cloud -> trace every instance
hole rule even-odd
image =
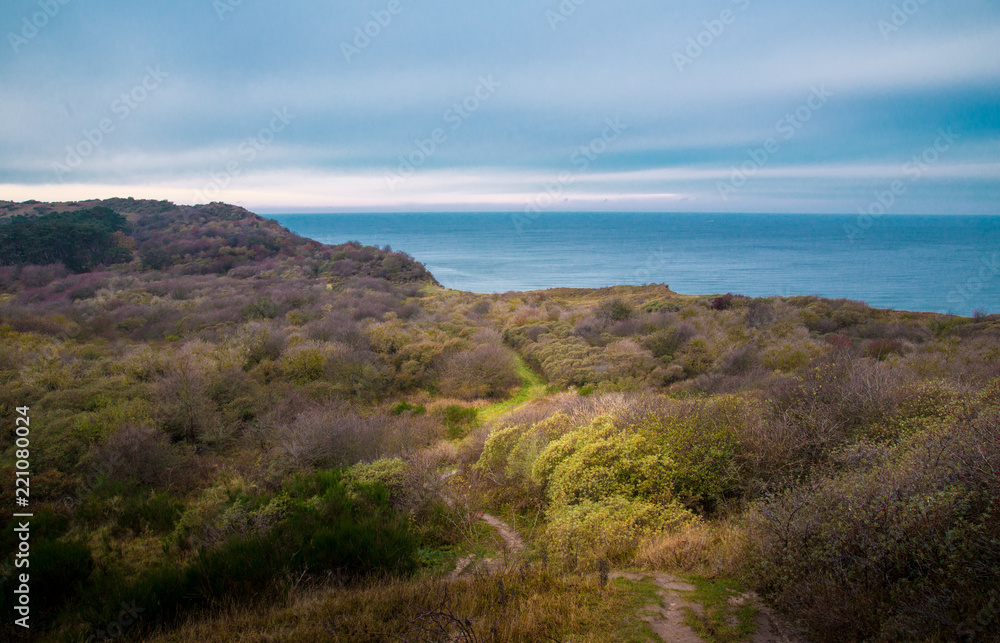
[[[1000,54],[1000,6],[984,0],[970,0],[960,6],[925,3],[890,33],[883,24],[894,19],[894,2],[847,0],[802,3],[731,0],[674,6],[647,0],[582,3],[567,15],[557,2],[511,1],[502,5],[479,5],[447,0],[431,5],[406,0],[387,23],[382,0],[351,5],[293,0],[286,3],[229,3],[233,11],[217,12],[210,0],[188,0],[150,6],[113,0],[101,4],[71,2],[16,54],[9,47],[0,58],[0,199],[30,192],[25,199],[114,189],[165,190],[187,203],[212,184],[227,183],[220,193],[260,208],[512,208],[564,171],[576,172],[563,202],[568,207],[643,208],[710,207],[773,210],[845,211],[930,143],[939,127],[958,127],[962,138],[921,185],[922,202],[905,202],[913,212],[935,207],[981,212],[995,197],[995,166],[1000,160]],[[816,85],[835,94],[730,202],[718,202],[716,186],[774,133],[778,122],[802,105]],[[439,128],[448,135],[403,187],[387,190],[384,178]],[[582,170],[573,167],[573,153],[598,137],[607,118],[621,118],[630,129]],[[122,120],[114,102],[141,85],[150,65],[170,75]],[[55,171],[106,118],[115,126],[70,174]],[[500,87],[452,129],[455,108],[474,95],[483,75],[495,78]],[[14,32],[34,4],[18,0],[1,10],[0,33]],[[274,110],[289,110],[295,120],[260,147],[252,143],[268,127]],[[698,53],[682,70],[675,62],[676,53]],[[348,62],[342,45],[366,43]]]

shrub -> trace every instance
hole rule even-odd
[[[218,415],[216,407],[206,393],[208,382],[204,375],[191,368],[182,367],[160,379],[155,386],[157,406],[156,415],[166,432],[176,441],[197,442],[212,428],[218,423]]]
[[[671,328],[660,330],[646,338],[644,342],[646,347],[651,351],[654,357],[667,361],[671,360],[679,348],[696,336],[697,332],[690,323],[681,323]]]
[[[283,412],[264,419],[264,433],[275,432],[278,467],[293,471],[321,467],[351,465],[358,462],[399,455],[425,446],[440,435],[440,425],[430,417],[397,416],[380,413],[362,415],[343,404],[335,403],[301,412],[290,423]]]
[[[380,486],[386,489],[391,499],[396,499],[403,495],[412,471],[411,465],[402,459],[398,458],[383,458],[370,463],[358,463],[347,470],[344,475],[344,480],[351,493],[357,493],[357,489],[365,489],[375,486]]]
[[[780,486],[801,478],[814,466],[827,462],[831,454],[852,440],[883,440],[897,437],[901,429],[900,418],[906,399],[923,395],[918,388],[910,388],[907,374],[885,362],[875,362],[863,359],[853,361],[843,356],[832,355],[816,361],[814,366],[795,376],[775,378],[764,392],[771,404],[767,405],[768,422],[747,424],[749,433],[740,436],[748,464],[766,485],[776,484]]]
[[[362,485],[349,489],[338,471],[321,471],[307,477],[298,477],[288,482],[280,494],[274,497],[261,496],[255,499],[238,494],[227,502],[245,502],[264,508],[280,497],[283,508],[277,520],[254,534],[231,536],[215,547],[203,549],[187,564],[171,558],[125,582],[110,574],[104,575],[89,589],[88,600],[102,620],[109,619],[123,600],[143,606],[149,625],[167,623],[193,610],[274,597],[288,589],[287,580],[312,575],[321,578],[334,572],[352,578],[378,573],[406,574],[413,570],[417,541],[406,522],[392,510],[385,488],[378,484]]]
[[[996,607],[1000,602],[1000,523],[996,518],[1000,505],[1000,384],[996,384],[955,419],[927,430],[896,446],[872,450],[863,458],[853,458],[847,471],[827,476],[759,504],[750,516],[751,544],[747,576],[765,596],[809,627],[817,641],[892,640],[938,640],[964,631],[969,640],[995,633],[1000,624]]]
[[[750,344],[731,349],[725,356],[720,365],[720,371],[727,375],[738,375],[745,374],[758,366],[760,362],[759,351],[755,345]]]
[[[128,499],[117,516],[116,522],[119,527],[129,529],[135,533],[140,533],[146,528],[155,533],[166,533],[172,531],[177,521],[180,517],[183,505],[165,493],[153,493],[147,496]]]
[[[127,426],[109,435],[102,444],[92,449],[89,458],[92,469],[97,476],[124,482],[133,481],[154,487],[165,484],[170,480],[172,465],[177,463],[178,457],[168,443],[166,436],[152,428],[140,426]]]
[[[525,502],[541,506],[543,487],[531,473],[539,456],[549,443],[573,428],[572,422],[566,413],[559,411],[544,419],[521,421],[515,416],[509,419],[510,424],[497,427],[485,439],[478,459],[472,469],[488,479],[493,489],[509,489],[519,505]]]
[[[640,543],[651,535],[680,527],[695,520],[694,516],[675,503],[665,504],[618,497],[609,497],[596,501],[586,500],[576,505],[566,506],[550,512],[549,520],[542,538],[542,545],[552,563],[569,570],[581,569],[594,570],[602,559],[617,565],[631,562]]]
[[[550,443],[535,462],[532,472],[534,479],[545,487],[551,503],[555,509],[589,500],[598,501],[609,497],[640,498],[654,502],[668,502],[672,496],[672,461],[650,441],[648,435],[638,432],[631,432],[617,428],[610,417],[605,416],[566,434]]]
[[[86,285],[81,285],[70,291],[68,296],[71,301],[78,301],[93,298],[96,293],[95,289],[93,287]]]
[[[710,349],[706,341],[700,338],[692,341],[681,348],[674,356],[677,361],[682,365],[687,375],[692,376],[708,371],[712,367],[714,360]]]
[[[627,320],[632,316],[633,310],[626,302],[619,298],[615,298],[601,304],[598,311],[600,316],[612,322],[619,322]]]
[[[482,398],[500,399],[507,396],[512,389],[520,385],[521,381],[513,356],[509,350],[495,345],[483,344],[472,350],[453,354],[446,358],[441,368],[440,391],[449,396],[467,400]]]
[[[719,311],[724,311],[729,309],[732,307],[734,299],[734,295],[730,293],[717,297],[712,300],[710,307],[714,310]]]
[[[312,346],[297,346],[286,351],[279,362],[282,371],[289,380],[296,384],[303,385],[323,378],[326,373],[325,363],[327,356],[320,348]]]
[[[32,593],[32,608],[42,614],[47,614],[59,607],[67,600],[79,592],[88,579],[94,566],[91,552],[85,543],[77,541],[41,540],[33,544],[31,549],[30,570]]]
[[[410,412],[414,415],[417,416],[425,414],[427,410],[424,405],[413,405],[406,402],[400,402],[392,406],[391,411],[393,415],[400,415],[404,413]]]
[[[764,328],[772,324],[775,319],[775,314],[773,306],[768,301],[755,300],[750,303],[744,316],[744,320],[747,326],[751,328],[760,329]]]
[[[878,360],[886,360],[891,354],[904,355],[903,343],[898,340],[882,339],[876,339],[867,343],[864,348],[864,356]]]
[[[256,319],[272,319],[278,316],[279,310],[278,305],[267,297],[258,297],[245,306],[242,311],[243,318],[251,320]]]
[[[819,354],[819,349],[812,344],[792,341],[772,344],[765,352],[762,358],[763,365],[768,369],[785,372],[795,371],[809,364]]]

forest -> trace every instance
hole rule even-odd
[[[751,298],[737,294],[679,295],[663,284],[482,295],[445,289],[412,256],[387,248],[316,243],[236,206],[111,199],[0,218],[0,435],[3,508],[15,507],[16,418],[23,407],[31,413],[31,639],[13,625],[17,526],[10,510],[1,513],[3,635],[10,640],[261,641],[658,641],[685,631],[705,642],[776,641],[1000,641],[1000,319],[874,309],[860,302],[807,296]]]
[[[99,265],[109,265],[131,261],[132,255],[124,234],[120,234],[125,227],[125,217],[107,208],[95,208],[61,213],[50,213],[35,217],[23,215],[0,219],[0,266],[61,263],[67,269],[77,273],[87,272]]]

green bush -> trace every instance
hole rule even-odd
[[[639,544],[651,534],[681,527],[697,519],[677,503],[664,504],[613,496],[597,501],[589,500],[551,512],[542,539],[542,545],[551,562],[566,569],[595,569],[602,559],[616,565],[630,563]]]
[[[60,607],[63,603],[77,594],[89,577],[94,566],[91,552],[85,543],[76,541],[43,540],[32,543],[29,571],[32,590],[32,609],[43,615]]]
[[[171,531],[180,517],[183,505],[165,493],[154,493],[146,497],[129,498],[124,504],[116,520],[118,526],[138,533],[146,528],[155,533],[165,533]]]
[[[258,297],[244,307],[242,311],[242,317],[249,320],[256,319],[272,319],[278,316],[279,310],[278,305],[267,297]]]
[[[217,546],[201,549],[193,560],[185,565],[171,558],[126,583],[112,573],[101,575],[85,596],[98,622],[112,614],[123,600],[144,606],[144,619],[151,624],[168,622],[195,609],[277,596],[291,579],[307,573],[320,577],[331,571],[357,578],[379,572],[406,574],[414,569],[418,539],[404,518],[393,511],[386,488],[381,484],[356,481],[348,486],[341,471],[330,470],[291,479],[278,496],[249,497],[238,491],[228,494],[231,507],[245,502],[248,507],[267,507],[280,498],[283,508],[276,521],[265,529],[229,537]]]
[[[323,378],[326,372],[325,364],[326,356],[320,348],[300,347],[286,351],[279,362],[284,375],[295,384],[303,385]]]
[[[662,413],[647,418],[644,425],[656,435],[657,444],[668,454],[673,466],[671,475],[675,497],[689,507],[704,513],[712,513],[720,502],[739,493],[742,480],[740,471],[743,448],[740,437],[744,427],[757,419],[755,402],[742,396],[726,395],[703,401],[691,401],[678,404]]]
[[[623,321],[631,318],[633,311],[630,305],[619,298],[615,298],[601,304],[598,311],[599,315],[611,321]]]
[[[401,458],[383,458],[370,463],[360,463],[352,466],[345,472],[345,480],[350,487],[368,488],[374,485],[380,485],[386,488],[392,496],[396,494],[403,488],[411,466]]]
[[[596,419],[588,425],[577,429],[550,443],[537,459],[533,468],[533,476],[547,491],[552,507],[556,508],[588,501],[598,501],[612,496],[665,503],[671,500],[673,463],[650,439],[648,435],[618,428],[610,417],[604,416]]]

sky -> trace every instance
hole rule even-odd
[[[124,196],[165,199],[184,204],[226,201],[263,213],[362,211],[635,211],[914,214],[1000,214],[1000,4],[993,0],[771,0],[715,0],[697,3],[642,0],[508,0],[501,2],[406,0],[336,1],[190,0],[150,3],[119,0],[4,0],[0,17],[0,199],[53,201]]]

